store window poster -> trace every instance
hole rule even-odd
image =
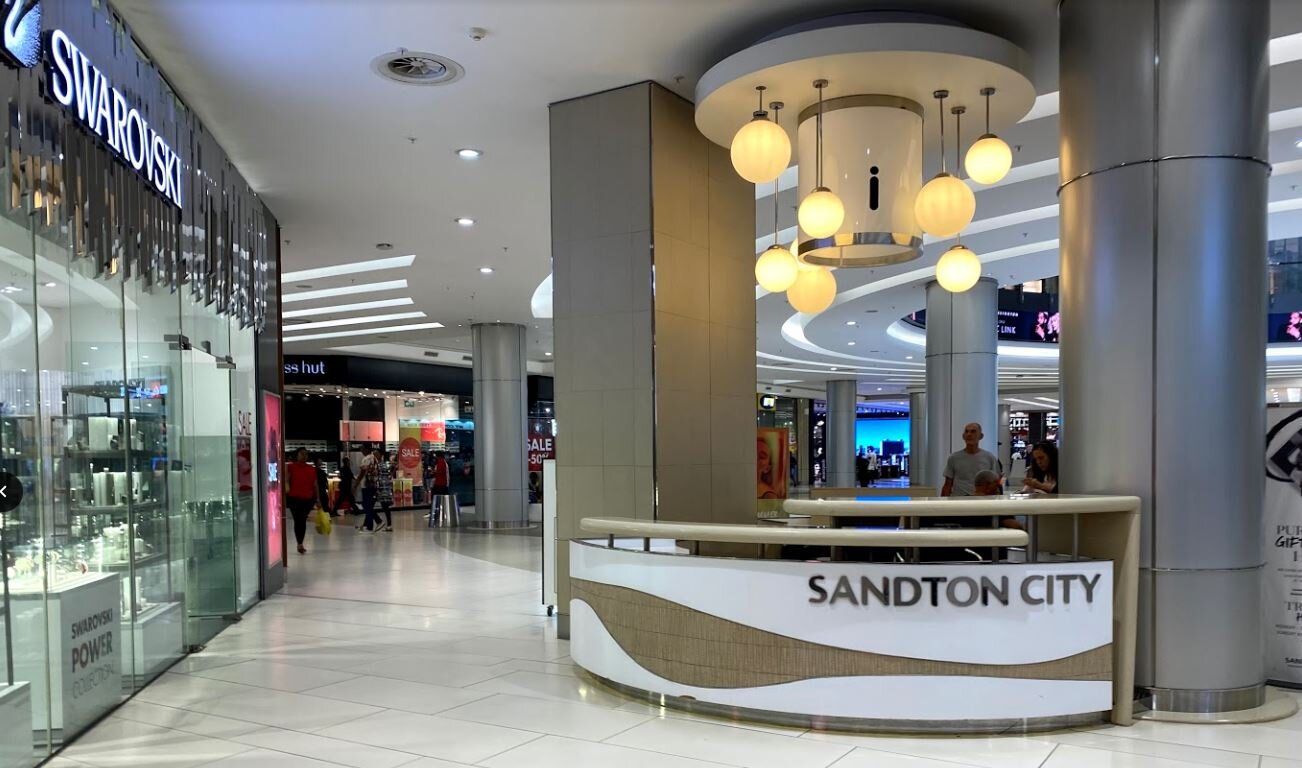
[[[760,514],[775,516],[781,513],[782,501],[787,498],[788,490],[790,455],[787,428],[759,428],[757,432],[757,464],[756,469],[757,497]]]
[[[282,499],[280,475],[283,464],[282,445],[281,398],[273,393],[263,392],[263,415],[265,430],[264,456],[266,476],[266,495],[265,499],[267,543],[267,566],[274,566],[283,562],[284,548]]]

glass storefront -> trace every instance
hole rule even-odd
[[[0,768],[25,768],[41,762],[258,600],[264,575],[259,522],[256,329],[267,319],[266,286],[277,274],[275,220],[104,3],[45,3],[32,39],[59,39],[35,59],[0,68],[0,89],[7,97],[10,117],[1,127],[8,149],[0,158],[9,185],[0,197],[0,606]],[[147,176],[59,96],[58,57],[75,47],[151,131],[150,151],[168,163]]]

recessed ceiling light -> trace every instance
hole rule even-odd
[[[848,320],[850,321],[846,321],[846,325],[852,327],[857,326],[857,322],[853,320]]]
[[[376,249],[382,251],[387,251],[393,249],[393,244],[385,242],[381,242],[376,244]]]
[[[544,352],[545,356],[553,356],[553,353],[551,352]]]
[[[367,310],[410,305],[414,303],[410,297],[403,298],[378,300],[286,311],[282,311],[282,318],[288,319],[328,314]]]
[[[905,358],[907,360],[912,360],[914,356],[912,355],[906,355]]]
[[[57,283],[52,281],[44,283],[44,287],[48,288],[52,288],[57,287]]]
[[[282,297],[282,303],[290,303],[344,295],[348,295],[379,291],[404,289],[408,287],[406,279],[387,281],[346,286],[287,294]]]
[[[475,220],[473,218],[465,217],[459,217],[453,220],[459,225],[465,227],[473,226],[475,224]]]
[[[331,327],[358,325],[369,323],[421,318],[427,315],[422,311],[413,311],[376,315],[371,315],[313,322],[301,323],[290,326],[285,330],[295,333],[299,331]]]
[[[849,346],[855,346],[857,342],[853,341],[848,341],[847,344]]]
[[[90,362],[86,361],[81,361],[81,365],[84,366],[88,366]]]
[[[484,154],[481,150],[472,148],[461,148],[456,151],[458,156],[463,159],[475,159],[480,157]]]
[[[883,391],[883,388],[881,387],[877,387],[877,391]]]
[[[90,346],[89,348],[93,351],[98,351],[99,347],[97,346]]]
[[[479,270],[481,274],[491,274],[494,272],[494,268],[489,266],[483,266]]]
[[[141,355],[142,359],[149,359],[149,356],[147,355]]]
[[[829,368],[830,371],[838,371],[839,369],[840,368],[834,366]]]
[[[312,334],[301,336],[287,336],[283,338],[285,342],[325,339],[384,333],[440,328],[444,327],[442,323],[436,322],[429,322],[385,327],[344,331],[339,331],[317,334]]]
[[[1299,139],[1295,141],[1295,147],[1302,149],[1302,139]]]
[[[308,280],[331,277],[388,269],[401,268],[410,266],[416,257],[413,253],[404,256],[367,260],[344,264],[287,272],[282,275],[282,283],[292,282],[296,280]]]

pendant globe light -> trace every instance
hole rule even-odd
[[[755,276],[759,285],[767,291],[775,293],[785,291],[795,283],[798,276],[799,262],[791,250],[781,244],[778,239],[778,182],[776,177],[773,181],[773,212],[774,243],[760,255],[755,264]],[[770,106],[774,113],[774,124],[778,119],[778,114],[783,105],[782,102],[773,102]]]
[[[839,197],[823,184],[823,141],[822,137],[823,105],[823,90],[828,84],[827,79],[818,79],[813,84],[818,90],[819,109],[816,118],[817,133],[815,166],[817,182],[815,188],[801,201],[797,213],[800,228],[813,238],[818,239],[830,237],[839,230],[844,219],[844,206]]]
[[[917,223],[924,232],[938,238],[953,237],[970,224],[975,214],[975,197],[968,185],[955,176],[948,174],[945,162],[944,133],[944,99],[949,95],[947,90],[936,90],[933,95],[940,101],[941,171],[920,190],[916,199],[914,210]]]
[[[787,292],[787,299],[790,305],[799,312],[807,314],[818,314],[830,307],[836,297],[837,287],[835,277],[829,268],[817,265],[800,263],[798,276]]]
[[[980,280],[982,265],[975,253],[962,244],[956,244],[942,255],[936,266],[936,278],[941,287],[952,293],[962,293],[972,288]]]
[[[986,131],[969,149],[965,157],[964,166],[970,178],[983,185],[993,184],[1003,179],[1011,168],[1013,157],[1008,144],[991,132],[989,123],[990,113],[990,98],[997,90],[992,87],[985,87],[980,92],[986,99]]]
[[[766,86],[756,86],[759,96],[759,108],[753,114],[753,118],[734,135],[730,148],[732,164],[737,173],[749,182],[757,184],[775,181],[787,167],[791,157],[791,142],[786,132],[775,120],[771,123],[763,107],[763,97]]]

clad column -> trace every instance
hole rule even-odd
[[[1062,487],[1064,491],[1130,493],[1143,498],[1137,683],[1152,690],[1155,710],[1225,711],[1252,708],[1264,701],[1260,600],[1263,415],[1264,409],[1264,254],[1266,247],[1269,4],[1267,0],[1065,0],[1060,4],[1061,134]]]
[[[991,278],[982,278],[967,292],[952,294],[933,280],[926,285],[926,376],[927,436],[926,485],[938,488],[944,483],[943,472],[948,456],[963,447],[962,434],[965,425],[972,422],[981,424],[985,436],[980,446],[994,454],[998,437],[996,421],[997,375],[997,284]]]
[[[927,397],[925,392],[914,392],[909,395],[910,418],[909,477],[910,486],[926,486],[925,474],[927,470],[926,455],[927,447]]]
[[[525,329],[523,325],[494,323],[472,325],[473,363],[473,393],[475,413],[475,485],[476,497],[474,526],[488,528],[522,527],[528,525],[526,472],[527,438],[526,424],[527,372],[525,361]]]
[[[1006,491],[1012,478],[1007,477],[1012,468],[1011,451],[1011,430],[1010,426],[1011,408],[1008,404],[997,404],[997,420],[998,450],[996,455],[1001,463],[1002,471],[1005,476],[1005,487]]]
[[[827,382],[827,420],[828,482],[831,487],[838,488],[852,487],[856,486],[855,465],[856,451],[855,426],[857,415],[857,380],[833,380]]]

